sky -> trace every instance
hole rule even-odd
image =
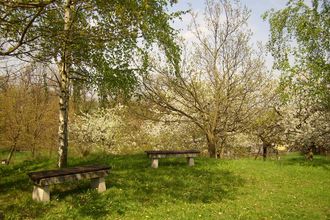
[[[257,42],[261,42],[265,45],[269,38],[269,26],[268,22],[263,20],[261,17],[262,14],[268,10],[272,9],[278,10],[283,8],[286,6],[287,0],[241,0],[242,5],[245,5],[251,12],[250,17],[248,21],[249,28],[252,30],[253,34],[251,41],[255,46]],[[204,8],[204,0],[178,0],[178,3],[174,5],[171,11],[187,10],[190,9],[199,14],[202,15]],[[180,30],[180,35],[187,38],[189,35],[189,31],[186,29],[190,22],[190,15],[183,15],[182,20],[176,20],[172,27]],[[266,64],[268,69],[271,69],[272,63],[272,59],[269,54],[266,58]]]

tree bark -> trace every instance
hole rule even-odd
[[[267,154],[268,147],[271,145],[269,143],[265,142],[263,142],[263,160],[265,161],[267,158],[268,152]]]
[[[225,146],[222,146],[219,153],[219,159],[223,159],[224,157],[224,151],[225,153],[224,149],[225,151]]]
[[[206,136],[207,136],[208,152],[210,157],[217,158],[216,146],[216,142],[215,135],[209,132]]]
[[[255,161],[257,159],[261,151],[261,145],[258,150],[256,157],[255,155]]]
[[[223,136],[222,136],[220,144],[219,159],[223,159],[224,157],[225,150],[226,146],[226,138]]]
[[[7,164],[5,165],[9,165],[13,155],[16,150],[17,144],[18,139],[19,139],[20,134],[20,130],[19,128],[18,132],[13,139],[14,142],[11,149],[9,154],[5,163]]]
[[[59,114],[59,147],[58,152],[59,156],[58,165],[59,168],[66,167],[67,165],[68,140],[68,98],[69,100],[68,91],[68,86],[69,82],[65,64],[62,64],[61,77],[60,90],[59,105],[60,109]]]
[[[17,146],[16,142],[16,140],[14,144],[15,145],[13,145],[9,154],[6,161],[6,165],[9,165],[12,157],[14,153],[16,150],[16,144]]]
[[[68,121],[69,99],[69,82],[70,60],[70,55],[71,57],[69,46],[68,46],[70,38],[70,31],[72,20],[72,10],[73,4],[72,0],[66,0],[64,7],[64,34],[65,32],[64,41],[62,55],[60,65],[59,64],[60,70],[60,84],[59,107],[60,108],[59,115],[59,144],[58,155],[59,153],[58,166],[59,168],[66,167],[67,165],[68,141]]]
[[[43,82],[45,97],[45,102],[46,104],[49,100],[49,90],[47,82],[47,74],[45,71],[43,74]]]

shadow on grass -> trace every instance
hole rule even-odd
[[[47,169],[53,166],[53,161],[44,158],[40,158],[35,160],[24,160],[14,164],[13,165],[3,166],[0,167],[0,212],[2,211],[7,219],[34,219],[39,217],[45,214],[49,210],[50,204],[47,204],[31,202],[31,198],[33,185],[26,173],[36,170]]]
[[[323,156],[314,156],[314,158],[312,161],[306,160],[304,156],[300,156],[299,154],[299,156],[288,158],[282,161],[280,161],[282,165],[295,165],[306,166],[317,167],[321,167],[327,170],[330,170],[330,159]]]
[[[83,194],[79,195],[80,199],[72,201],[74,207],[80,207],[79,211],[81,215],[92,216],[101,216],[108,212],[114,212],[123,215],[128,211],[136,211],[144,207],[155,207],[166,206],[167,203],[206,203],[219,202],[225,199],[235,199],[235,194],[238,188],[242,186],[245,181],[239,176],[235,175],[231,172],[221,169],[216,165],[219,161],[207,159],[201,159],[197,158],[195,167],[188,167],[185,158],[163,159],[159,160],[159,169],[152,169],[150,166],[150,160],[144,155],[131,155],[127,156],[97,156],[83,162],[73,161],[73,165],[98,164],[103,164],[112,165],[112,170],[106,180],[108,189],[104,196],[92,193],[87,197]]]
[[[114,214],[125,215],[125,213],[133,211],[139,211],[144,208],[164,208],[167,204],[182,203],[205,203],[220,202],[225,199],[234,199],[238,188],[243,186],[245,182],[241,177],[221,168],[219,164],[220,161],[202,158],[196,158],[194,167],[188,167],[185,158],[160,159],[158,169],[152,169],[150,166],[151,161],[144,155],[139,155],[125,155],[121,156],[103,155],[91,155],[85,159],[73,158],[70,159],[70,166],[74,166],[92,164],[101,164],[110,165],[112,168],[109,175],[106,179],[107,191],[101,194],[90,188],[90,181],[86,180],[82,181],[76,181],[58,185],[51,187],[51,203],[45,206],[51,212],[57,212],[55,208],[59,206],[68,207],[66,206],[74,207],[74,212],[78,213],[78,217],[100,218]],[[14,187],[17,193],[24,193],[25,198],[20,201],[18,205],[16,200],[6,205],[5,212],[16,203],[16,209],[29,213],[35,218],[41,217],[45,214],[33,209],[33,207],[39,207],[41,203],[32,202],[31,196],[32,190],[32,184],[28,179],[26,173],[32,171],[53,168],[49,166],[54,165],[54,161],[26,161],[5,170],[0,171],[1,177],[3,174],[10,175],[0,182],[0,191],[9,194],[9,190]],[[28,209],[30,202],[33,210]],[[5,198],[0,196],[0,200]]]
[[[29,179],[27,173],[37,170],[50,168],[53,164],[51,163],[54,162],[47,159],[39,159],[34,161],[28,160],[22,161],[21,163],[13,165],[0,167],[0,192],[3,193],[7,192],[13,189],[18,190],[26,191],[26,190],[31,188],[31,184],[32,184]]]

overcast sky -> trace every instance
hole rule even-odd
[[[268,41],[269,35],[269,26],[268,22],[263,20],[261,17],[262,14],[268,10],[273,8],[276,10],[284,8],[288,0],[241,0],[241,3],[246,6],[250,11],[251,9],[251,14],[250,18],[248,22],[249,26],[253,33],[252,42],[255,44],[258,40],[264,44]],[[204,8],[204,0],[178,0],[178,4],[175,4],[171,10],[175,11],[192,9],[193,11],[197,12],[202,15]],[[187,26],[190,22],[191,17],[188,15],[184,15],[182,21],[178,20],[174,23],[174,27],[181,30],[181,35],[185,37],[189,37],[189,33],[187,29]],[[269,55],[267,58],[267,65],[270,70],[272,64],[272,60]]]

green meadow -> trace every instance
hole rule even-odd
[[[115,156],[115,155],[94,154],[84,158],[69,158],[70,166],[90,164],[106,164],[112,167],[110,174],[106,177],[107,191],[100,194],[90,188],[90,181],[78,181],[51,186],[51,200],[48,204],[32,201],[32,193],[33,185],[27,176],[28,172],[33,171],[56,168],[56,159],[41,158],[32,160],[27,153],[16,153],[12,164],[8,166],[0,165],[0,212],[8,219],[178,219],[314,219],[330,219],[330,159],[318,156],[312,161],[307,161],[301,156],[297,154],[291,154],[283,157],[278,161],[273,160],[265,161],[250,159],[228,160],[219,160],[200,157],[196,159],[194,167],[188,167],[184,158],[160,159],[158,169],[152,169],[148,158],[144,154]]]

